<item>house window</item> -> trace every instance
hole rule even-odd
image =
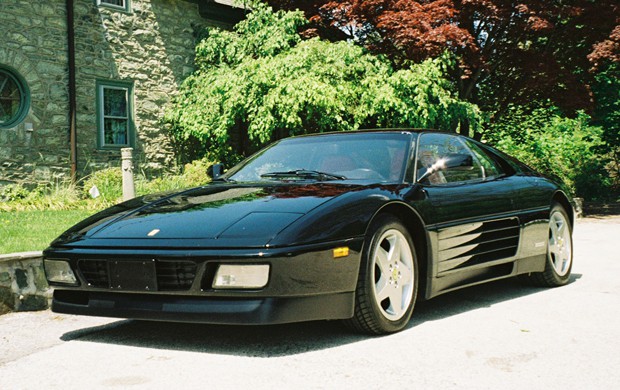
[[[135,137],[133,123],[133,86],[131,82],[108,81],[101,81],[97,83],[97,102],[98,124],[98,147],[102,149],[112,149],[133,146]]]
[[[128,12],[130,11],[130,1],[132,0],[97,0],[97,5],[116,9]]]
[[[29,93],[25,82],[15,71],[10,68],[0,65],[0,128],[8,128],[13,127],[23,120],[29,109]]]

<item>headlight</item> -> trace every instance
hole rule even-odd
[[[44,266],[46,275],[49,282],[73,285],[77,285],[78,283],[77,279],[69,264],[69,262],[64,260],[52,260],[44,259]]]
[[[238,265],[220,264],[217,270],[213,284],[213,288],[220,289],[255,289],[264,287],[267,284],[269,276],[269,265]]]

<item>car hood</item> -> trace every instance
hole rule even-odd
[[[277,184],[264,186],[226,184],[210,185],[170,195],[144,196],[112,207],[87,219],[70,229],[53,242],[52,246],[105,247],[254,247],[264,246],[280,232],[295,221],[319,206],[359,186],[353,185],[322,183],[304,184]]]

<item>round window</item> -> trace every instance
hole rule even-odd
[[[0,65],[0,127],[12,127],[19,123],[25,116],[28,110],[28,105],[29,101],[27,88],[25,83],[19,75],[11,69]]]

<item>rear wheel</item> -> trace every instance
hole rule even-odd
[[[549,225],[547,259],[545,270],[542,272],[523,275],[522,278],[534,285],[546,287],[554,287],[567,284],[571,274],[573,254],[572,233],[572,228],[569,217],[563,207],[557,204],[552,207],[550,214]]]
[[[378,217],[371,225],[362,255],[362,259],[356,292],[356,298],[354,315],[352,319],[345,321],[348,325],[357,330],[373,334],[379,334],[390,333],[402,330],[410,320],[416,300],[418,282],[417,259],[414,245],[404,225],[395,217],[388,215]]]

